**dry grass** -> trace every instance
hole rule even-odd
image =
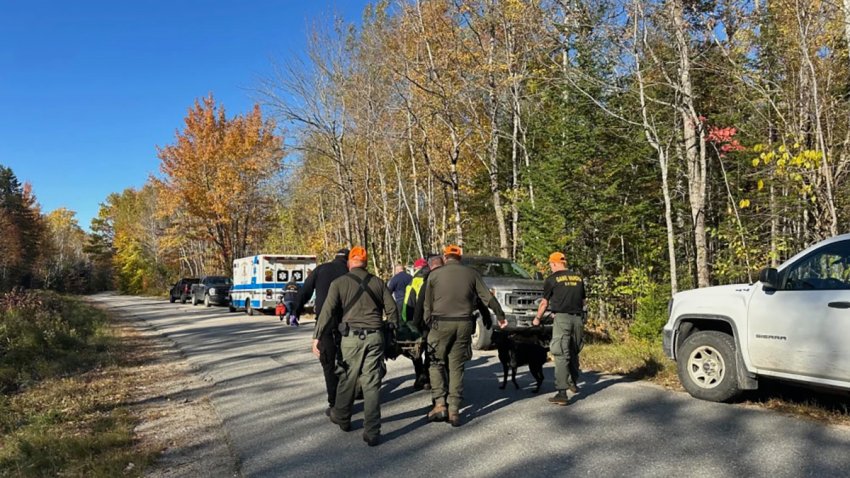
[[[581,354],[581,365],[583,369],[588,369],[599,372],[622,375],[637,379],[645,379],[675,389],[681,389],[677,377],[675,363],[663,354],[660,344],[630,338],[621,341],[601,342],[594,342],[586,344]]]
[[[160,450],[142,448],[135,440],[133,431],[138,421],[132,410],[133,391],[149,378],[141,375],[139,365],[150,359],[129,330],[112,326],[102,332],[112,337],[95,368],[71,377],[48,379],[8,396],[0,396],[0,476],[82,476],[91,477],[140,476]]]
[[[761,379],[757,391],[745,393],[742,398],[742,403],[747,406],[751,406],[769,409],[788,414],[826,423],[844,425],[850,425],[850,394],[824,390],[817,390],[801,387],[785,382]]]
[[[684,390],[678,379],[676,364],[665,356],[659,342],[649,342],[629,338],[619,341],[599,341],[586,344],[581,355],[581,368],[601,372],[628,376],[636,379],[647,380],[673,390]],[[783,382],[761,379],[759,383],[759,390],[744,393],[739,402],[745,406],[769,409],[796,416],[831,424],[850,425],[850,395],[821,390],[815,390]]]

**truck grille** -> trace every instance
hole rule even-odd
[[[543,290],[514,290],[507,294],[506,293],[505,301],[507,306],[514,310],[536,310],[538,306],[538,301],[543,295]]]

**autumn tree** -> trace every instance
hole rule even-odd
[[[86,234],[80,227],[76,218],[76,213],[66,208],[59,208],[45,215],[46,231],[45,257],[41,273],[44,287],[67,292],[85,292],[90,289],[89,277],[90,273],[90,262],[85,252]]]
[[[44,241],[44,224],[39,206],[30,184],[21,184],[11,169],[0,165],[0,248],[3,252],[0,256],[0,290],[6,290],[15,286],[33,287],[38,285],[36,267],[43,254],[42,248]]]
[[[183,130],[177,132],[174,144],[158,148],[162,174],[160,211],[167,215],[182,210],[188,219],[178,230],[172,230],[171,234],[186,234],[201,235],[213,243],[216,251],[216,271],[229,272],[233,259],[255,252],[254,248],[261,244],[271,218],[272,202],[268,194],[264,194],[263,185],[279,171],[282,141],[275,133],[275,122],[263,118],[259,106],[255,106],[249,113],[228,118],[223,106],[217,104],[214,97],[210,95],[198,101],[189,109]]]

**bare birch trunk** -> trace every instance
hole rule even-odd
[[[825,188],[824,196],[828,217],[828,234],[834,236],[838,234],[838,221],[833,192],[833,172],[829,162],[832,151],[828,148],[823,125],[819,88],[819,79],[809,52],[808,39],[809,18],[804,6],[802,6],[798,0],[796,12],[802,55],[810,75],[812,100],[814,110],[815,128],[817,147],[823,155],[820,166],[822,176]],[[846,28],[850,32],[850,24]]]
[[[512,239],[511,243],[512,247],[511,254],[512,259],[516,259],[519,240],[519,230],[518,226],[519,218],[519,210],[518,206],[519,196],[518,138],[519,126],[519,113],[514,107],[513,118],[512,141],[511,161],[512,163],[511,205],[512,223],[511,222],[512,232]]]
[[[682,123],[682,136],[688,179],[689,200],[694,231],[695,259],[696,274],[698,287],[707,287],[710,282],[708,266],[708,255],[705,220],[706,179],[707,165],[704,134],[700,119],[695,109],[691,79],[690,50],[687,28],[685,22],[683,0],[671,0],[669,4],[673,24],[678,55],[679,85],[681,105],[679,107]]]
[[[635,46],[634,57],[638,82],[640,103],[644,134],[647,140],[656,152],[662,181],[662,189],[665,211],[665,221],[667,241],[671,293],[675,294],[678,290],[677,265],[675,245],[675,232],[672,214],[672,204],[668,179],[669,163],[669,153],[662,144],[658,136],[656,127],[650,123],[646,100],[645,85],[641,69],[640,57],[637,50],[639,42],[638,38],[639,20],[638,14],[639,9],[635,7],[634,20],[634,38]],[[641,31],[645,38],[646,32],[645,28]]]

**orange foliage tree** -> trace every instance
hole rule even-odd
[[[261,244],[273,210],[269,184],[279,171],[282,154],[282,140],[275,132],[275,123],[270,120],[264,120],[258,104],[248,114],[227,118],[223,105],[217,105],[212,95],[195,102],[188,112],[183,131],[177,132],[174,144],[158,148],[163,179],[158,181],[166,193],[161,195],[160,212],[186,225],[181,229],[175,229],[173,233],[205,235],[215,246],[219,272],[228,272],[233,259],[257,252],[251,249]]]

